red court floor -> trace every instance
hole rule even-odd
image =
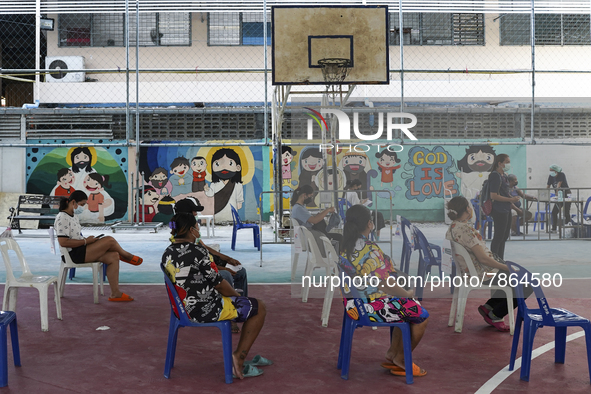
[[[274,361],[275,365],[264,367],[264,375],[228,384],[224,383],[221,335],[217,329],[182,328],[179,334],[175,365],[169,380],[163,377],[170,309],[164,285],[124,285],[122,289],[137,299],[131,303],[111,303],[103,296],[99,305],[93,304],[91,285],[68,285],[62,303],[64,321],[55,318],[55,307],[50,299],[49,332],[41,332],[37,292],[33,289],[20,289],[17,310],[22,366],[15,369],[9,347],[8,387],[0,391],[20,393],[145,393],[178,392],[204,393],[225,392],[254,393],[358,393],[363,392],[384,393],[402,389],[406,393],[475,393],[491,378],[508,365],[512,337],[507,333],[501,333],[486,325],[475,309],[484,299],[469,299],[463,332],[459,334],[446,325],[451,299],[426,299],[423,303],[432,316],[425,337],[413,354],[414,361],[429,372],[427,376],[415,379],[414,385],[407,386],[403,377],[392,376],[380,367],[388,344],[388,329],[361,328],[355,332],[349,381],[342,380],[336,366],[343,309],[339,299],[334,299],[328,329],[320,326],[322,299],[310,299],[307,304],[291,297],[289,285],[253,285],[249,295],[265,300],[268,307],[267,322],[248,358],[260,354]],[[591,393],[584,336],[567,343],[566,365],[554,364],[553,349],[532,361],[530,383],[519,380],[519,370],[491,386],[494,393],[548,392]],[[553,300],[551,304],[591,317],[591,300]],[[542,328],[536,336],[535,348],[554,340],[553,328]],[[110,330],[96,331],[99,326],[109,326]]]

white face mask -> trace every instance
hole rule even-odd
[[[506,164],[505,164],[504,168],[504,172],[506,172],[510,171],[511,167],[511,165],[512,164],[508,163]]]
[[[74,209],[74,214],[79,215],[83,213],[84,211],[84,207],[82,206],[78,206],[78,207]]]
[[[557,173],[554,171],[550,171],[550,176],[555,177],[556,177]]]

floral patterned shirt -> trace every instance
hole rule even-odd
[[[162,264],[176,288],[179,295],[183,301],[186,311],[191,319],[198,322],[217,322],[222,314],[223,302],[222,295],[214,288],[224,280],[213,267],[207,251],[204,247],[187,242],[174,244],[167,247],[162,257]]]
[[[479,277],[481,278],[485,272],[497,272],[497,269],[480,263],[477,259],[471,248],[477,245],[482,246],[486,253],[493,259],[497,260],[492,252],[487,248],[486,243],[479,232],[473,226],[473,225],[467,222],[453,221],[450,225],[446,235],[446,239],[459,243],[466,249],[472,260]],[[466,263],[461,259],[457,259],[457,262],[461,269],[462,273],[470,274]]]

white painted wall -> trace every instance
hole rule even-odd
[[[26,148],[4,147],[0,147],[0,192],[11,193],[25,193],[26,166]]]

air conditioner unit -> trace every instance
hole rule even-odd
[[[54,72],[46,73],[46,82],[56,83],[77,82],[84,82],[86,77],[85,72],[70,72],[67,70],[80,70],[84,69],[84,56],[62,56],[46,57],[46,58],[46,69],[57,70]]]

